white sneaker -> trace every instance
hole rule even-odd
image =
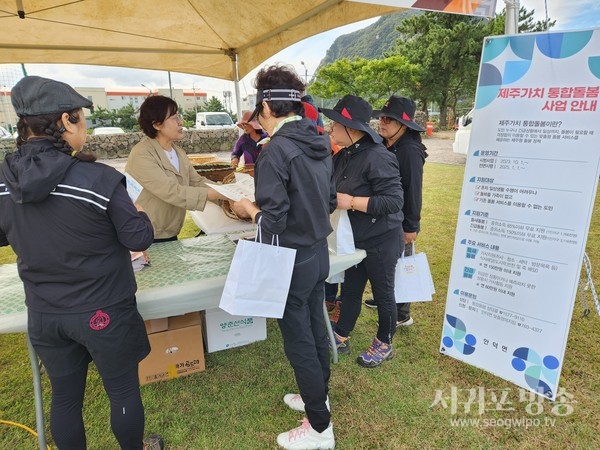
[[[287,432],[279,434],[276,442],[285,449],[294,450],[311,450],[334,449],[335,445],[335,441],[332,424],[330,423],[327,429],[320,433],[316,432],[305,417],[302,421],[302,425]]]
[[[293,394],[289,393],[291,394],[286,394],[283,398],[284,403],[294,410],[304,412],[305,408],[304,403],[300,394]],[[327,396],[326,403],[327,409],[331,412],[329,400]]]

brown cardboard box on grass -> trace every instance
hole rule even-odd
[[[201,315],[200,311],[196,312],[193,312],[177,316],[172,316],[168,318],[168,329],[171,330],[202,324]]]
[[[168,318],[160,318],[158,319],[144,320],[147,334],[150,335],[150,334],[165,331],[168,329]]]
[[[139,379],[141,385],[185,376],[205,370],[205,364],[202,331],[202,324],[182,328],[149,334],[151,353],[139,364]]]

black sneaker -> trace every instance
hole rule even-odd
[[[144,446],[143,449],[146,450],[164,450],[164,442],[163,437],[157,434],[152,434],[144,439],[143,442]]]
[[[377,305],[374,299],[368,299],[364,301],[365,306],[370,307],[368,308],[376,309],[377,307]]]

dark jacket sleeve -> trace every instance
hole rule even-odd
[[[145,250],[152,244],[154,237],[154,233],[152,225],[149,218],[145,212],[138,212],[127,192],[125,188],[120,182],[114,190],[107,208],[107,214],[115,227],[119,241],[125,247],[131,251],[141,251]]]
[[[398,162],[395,157],[388,152],[382,153],[382,157],[373,164],[370,165],[369,169],[365,174],[371,187],[372,191],[368,204],[367,213],[375,216],[379,216],[396,213],[402,209],[403,203],[403,196],[402,187],[399,176]]]
[[[411,145],[397,153],[399,165],[401,180],[404,192],[404,202],[403,211],[404,215],[403,228],[404,232],[419,232],[422,204],[422,189],[424,158],[421,151],[413,145]]]

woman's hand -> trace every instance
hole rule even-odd
[[[338,209],[349,210],[349,209],[353,209],[352,206],[352,200],[354,197],[348,194],[338,192],[337,195],[337,199]]]
[[[233,157],[235,158],[232,158],[230,163],[231,167],[237,168],[239,164],[239,158],[237,157]]]
[[[248,201],[249,203],[249,200],[245,198],[241,200],[237,202],[236,202],[229,200],[229,204],[232,210],[238,217],[242,219],[246,218],[250,218],[250,215],[244,204],[244,200]]]
[[[231,202],[231,207],[234,212],[238,217],[243,218],[251,218],[254,223],[254,221],[256,216],[261,210],[257,207],[255,203],[251,202],[248,198],[243,198],[236,202]]]

